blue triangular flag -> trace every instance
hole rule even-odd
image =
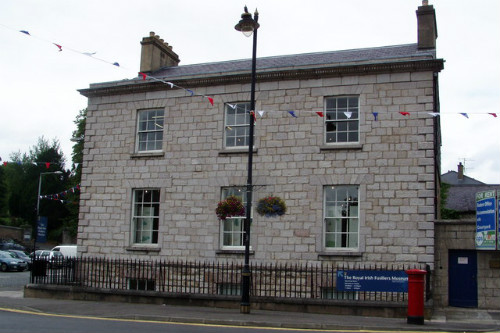
[[[295,111],[288,111],[289,114],[293,117],[298,118],[296,114],[295,115]]]

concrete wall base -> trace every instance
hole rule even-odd
[[[24,297],[95,301],[104,302],[119,302],[157,304],[230,308],[238,309],[241,301],[240,297],[235,296],[204,295],[177,293],[167,293],[148,291],[116,290],[106,290],[74,286],[42,285],[28,284],[24,290]],[[407,314],[407,303],[364,302],[332,300],[314,299],[278,299],[270,297],[252,297],[251,302],[251,309],[258,310],[281,311],[343,315],[353,315],[392,318],[405,318]],[[425,318],[429,320],[432,316],[432,303],[427,303],[425,310]]]

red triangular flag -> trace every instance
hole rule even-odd
[[[497,114],[495,113],[487,113],[489,114],[496,118],[497,116]]]
[[[207,98],[213,107],[214,103],[214,99],[212,97],[208,97],[207,95]]]
[[[407,116],[411,113],[408,112],[398,112],[404,116]]]
[[[139,75],[141,75],[144,81],[145,80],[146,80],[147,75],[145,73],[139,72]]]
[[[53,44],[59,48],[59,52],[63,51],[62,50],[62,46],[58,44],[54,43]]]
[[[318,116],[323,117],[324,117],[324,116],[323,112],[319,111],[315,113],[319,114],[318,115]]]
[[[250,111],[250,113],[254,120],[254,124],[256,121],[256,116],[254,111]]]
[[[49,169],[51,164],[50,162],[46,162],[45,165],[47,169]]]
[[[3,164],[5,167],[7,165],[7,161],[4,161]]]

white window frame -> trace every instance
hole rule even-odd
[[[244,234],[244,223],[246,218],[246,214],[245,216],[235,217],[229,217],[224,220],[220,220],[220,248],[223,250],[244,250],[244,244],[243,240]],[[245,208],[247,204],[246,197],[246,186],[235,186],[231,187],[225,187],[221,189],[221,200],[223,200],[229,196],[234,195],[240,198]],[[229,245],[224,244],[228,236],[231,240]],[[239,239],[238,245],[234,245],[236,239]]]
[[[324,216],[323,241],[325,250],[346,251],[358,251],[360,247],[360,219],[359,186],[355,185],[349,185],[331,186],[324,186],[323,197],[324,195],[323,205]]]
[[[136,145],[136,152],[140,153],[149,152],[161,152],[163,148],[164,126],[164,119],[165,113],[164,109],[146,109],[137,111],[137,122]]]
[[[356,144],[360,142],[360,114],[359,110],[360,100],[359,96],[333,96],[331,97],[326,97],[324,105],[324,141],[326,145]]]
[[[225,104],[224,121],[224,148],[229,149],[248,148],[249,140],[249,124],[250,102],[241,102],[239,103],[229,103]]]
[[[132,226],[132,230],[131,234],[132,238],[132,243],[135,245],[157,245],[159,242],[159,231],[160,209],[160,190],[148,188],[148,189],[133,189],[132,208],[132,217],[131,222]],[[154,193],[156,193],[156,198]]]

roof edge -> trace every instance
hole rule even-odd
[[[268,69],[261,71],[257,70],[257,82],[281,81],[286,80],[315,79],[359,75],[406,72],[420,72],[425,71],[440,72],[444,67],[444,59],[423,59],[425,60],[401,61],[345,65],[344,66],[337,64],[329,66],[313,66],[309,68],[290,68]],[[83,89],[77,90],[84,96],[89,97],[95,97],[152,91],[171,89],[161,82],[155,81],[145,81],[138,79],[133,79],[99,84]],[[208,74],[168,80],[176,85],[193,88],[202,86],[244,83],[250,82],[251,76],[250,71],[243,73]]]

